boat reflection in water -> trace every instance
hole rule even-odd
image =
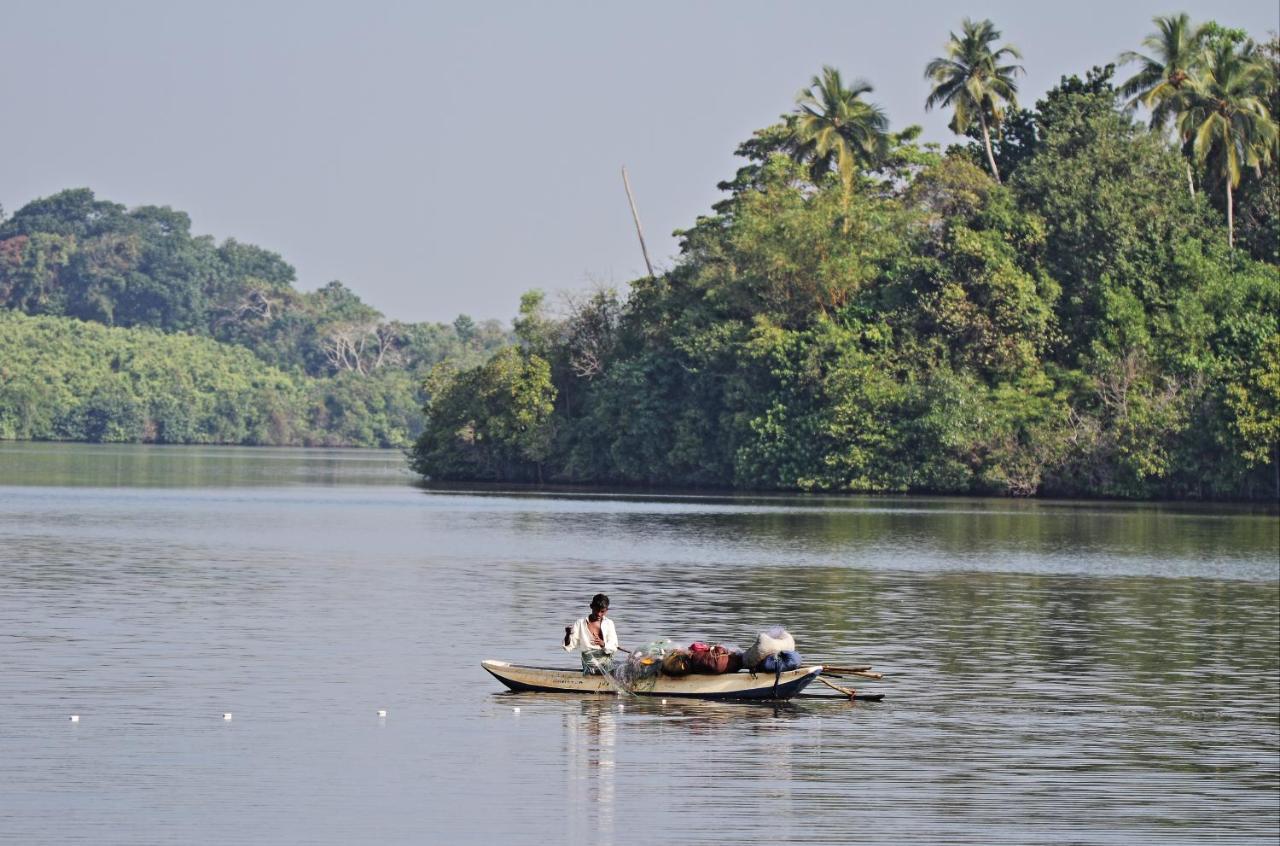
[[[634,818],[636,808],[619,809],[619,800],[660,809],[709,803],[709,807],[724,804],[735,783],[745,781],[756,800],[778,805],[770,814],[781,820],[790,818],[794,772],[796,723],[822,716],[823,708],[790,702],[728,702],[672,699],[668,700],[612,695],[584,697],[564,694],[495,693],[504,702],[518,702],[524,712],[559,711],[563,728],[564,773],[565,842],[588,842],[605,846],[629,839],[618,835],[619,819]],[[699,770],[686,757],[719,769],[723,777],[710,784],[691,775]],[[618,796],[619,777],[643,782],[644,788],[625,797]],[[752,773],[735,772],[744,756],[752,762]],[[660,751],[680,748],[684,754],[673,758]]]
[[[566,793],[569,809],[580,809],[582,813],[571,814],[568,842],[612,844],[614,840],[616,795],[615,790],[616,763],[615,750],[617,739],[619,707],[626,707],[621,701],[592,701],[578,702],[578,708],[566,708],[564,718],[567,765],[567,786]]]

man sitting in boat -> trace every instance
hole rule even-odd
[[[618,649],[618,640],[613,622],[607,618],[610,597],[599,592],[592,598],[590,606],[591,614],[565,628],[563,647],[566,651],[579,650],[584,674],[601,674],[611,669],[614,654]]]

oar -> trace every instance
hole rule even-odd
[[[839,692],[844,695],[851,701],[880,701],[884,698],[884,694],[858,694],[854,689],[841,687],[830,682],[818,675],[817,680],[827,686]],[[818,698],[835,698],[823,696]]]
[[[793,698],[810,699],[824,699],[832,701],[849,701],[850,698],[842,695],[838,696],[804,693],[799,693]],[[878,702],[883,701],[885,694],[855,694],[852,699],[858,701]]]
[[[819,675],[816,680],[830,688],[837,691],[846,696],[852,701],[857,695],[855,690],[842,687],[835,684],[823,678]]]
[[[823,674],[835,677],[856,676],[876,680],[883,679],[883,674],[859,668],[846,668],[823,665]]]

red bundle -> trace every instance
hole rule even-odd
[[[736,672],[742,668],[742,656],[740,652],[731,651],[719,644],[711,646],[701,643],[691,645],[688,660],[689,670],[694,673],[705,674],[722,674],[728,672]]]

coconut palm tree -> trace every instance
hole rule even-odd
[[[1151,110],[1151,125],[1153,129],[1163,126],[1176,113],[1180,95],[1184,93],[1184,86],[1194,75],[1201,56],[1205,25],[1192,26],[1188,14],[1181,14],[1152,18],[1158,31],[1149,35],[1141,42],[1151,55],[1128,50],[1118,58],[1121,63],[1139,63],[1139,70],[1120,86],[1121,95],[1131,98],[1127,107],[1134,109],[1141,105]]]
[[[967,18],[962,21],[962,36],[951,33],[944,57],[935,58],[926,65],[925,78],[933,80],[934,86],[925,104],[927,110],[937,105],[948,106],[954,109],[950,130],[963,135],[976,123],[980,126],[990,168],[996,181],[1001,181],[993,153],[990,138],[992,126],[997,127],[1003,118],[1002,100],[1011,107],[1016,106],[1017,87],[1013,78],[1024,69],[1016,64],[1000,64],[1010,58],[1021,58],[1020,52],[1010,44],[993,51],[991,44],[1002,36],[990,20],[974,22]]]
[[[1189,82],[1193,81],[1203,53],[1202,47],[1206,30],[1206,25],[1192,25],[1187,13],[1153,18],[1157,31],[1147,36],[1142,43],[1150,55],[1128,50],[1119,57],[1121,64],[1138,62],[1139,70],[1120,86],[1121,95],[1131,98],[1126,106],[1132,110],[1142,105],[1151,111],[1150,125],[1153,130],[1164,126],[1188,106]],[[1187,173],[1189,190],[1194,197],[1195,190],[1191,166],[1188,160]],[[1180,140],[1185,148],[1190,139],[1183,136]]]
[[[875,166],[888,151],[888,119],[879,105],[863,101],[862,96],[874,90],[868,82],[857,78],[849,88],[845,88],[839,70],[825,65],[820,76],[813,76],[809,87],[798,94],[788,147],[793,158],[809,165],[811,175],[816,181],[832,169],[837,171],[841,182],[843,203],[846,214],[844,226],[848,230],[847,209],[859,167]]]
[[[1278,135],[1276,123],[1267,106],[1267,97],[1273,85],[1269,66],[1263,62],[1251,41],[1238,50],[1232,44],[1224,42],[1204,51],[1202,56],[1203,68],[1198,76],[1189,78],[1187,103],[1178,118],[1178,128],[1182,136],[1193,139],[1193,153],[1198,161],[1208,164],[1223,180],[1226,197],[1229,245],[1234,247],[1234,223],[1233,190],[1239,184],[1242,168],[1250,166],[1259,169],[1275,156]]]

